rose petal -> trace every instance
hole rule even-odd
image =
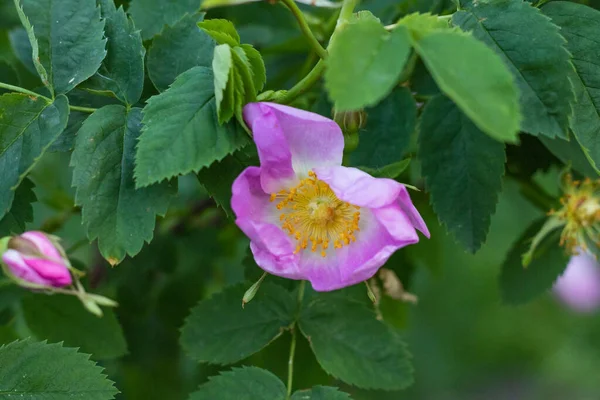
[[[571,258],[564,273],[557,281],[554,286],[554,291],[563,302],[576,311],[581,312],[591,312],[600,308],[600,264],[596,261],[594,257],[584,252],[579,253]]]
[[[390,179],[379,178],[375,178],[359,169],[339,166],[340,167],[333,167],[313,168],[319,179],[327,183],[339,199],[354,205],[374,209],[396,204],[402,209],[411,222],[413,226],[429,238],[430,234],[422,218],[412,203],[406,187],[398,182]]]
[[[12,274],[17,278],[30,283],[45,286],[52,286],[52,282],[43,278],[33,269],[25,263],[20,253],[14,250],[6,250],[2,256],[2,260]]]
[[[20,236],[34,243],[41,253],[46,257],[58,261],[63,259],[60,254],[50,239],[43,232],[35,231],[29,231],[24,233]]]
[[[68,268],[64,264],[55,262],[56,261],[25,256],[23,258],[26,264],[38,274],[45,279],[51,282],[53,286],[59,287],[68,285],[72,283],[72,278]]]
[[[237,177],[232,186],[232,193],[231,206],[237,218],[249,218],[262,221],[270,220],[274,219],[275,204],[270,201],[270,195],[266,194],[262,188],[261,183],[261,168],[257,167],[248,167]]]
[[[379,220],[376,214],[366,210],[361,210],[361,230],[356,233],[357,240],[342,248],[329,251],[327,257],[323,258],[317,253],[313,253],[305,250],[300,260],[300,270],[306,279],[310,281],[315,291],[331,291],[362,282],[373,277],[395,251],[404,246],[418,242],[418,235],[408,219],[400,209],[394,215],[394,223],[398,223],[405,227],[401,235],[393,236]]]
[[[282,105],[271,103],[250,103],[244,107],[244,117],[253,132],[254,138],[258,148],[262,168],[268,168],[262,171],[267,177],[262,183],[266,191],[273,192],[271,179],[290,179],[290,166],[300,177],[305,177],[311,169],[316,167],[341,165],[343,153],[344,142],[343,135],[339,127],[334,121],[313,113]]]

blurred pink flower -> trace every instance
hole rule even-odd
[[[588,313],[597,310],[600,306],[600,265],[593,256],[581,250],[579,254],[572,256],[563,275],[556,282],[553,289],[556,294],[567,306],[576,311],[584,313]]]
[[[268,273],[291,279],[309,280],[316,291],[329,291],[352,285],[371,278],[397,249],[418,242],[419,238],[415,228],[429,237],[428,229],[412,203],[405,186],[391,179],[377,179],[358,169],[341,167],[344,142],[342,132],[335,122],[316,114],[281,105],[269,103],[251,103],[244,107],[244,118],[252,130],[260,159],[261,167],[250,167],[243,171],[233,184],[231,205],[237,217],[236,223],[251,240],[250,246],[257,264]]]
[[[9,240],[7,249],[2,255],[2,262],[6,265],[5,272],[10,274],[24,285],[30,284],[46,287],[63,287],[72,284],[72,278],[69,269],[69,263],[64,256],[62,251],[45,233],[34,231],[30,231],[18,236],[14,237]]]

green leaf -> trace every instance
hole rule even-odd
[[[69,152],[74,149],[77,134],[84,122],[90,114],[76,111],[70,111],[69,118],[66,128],[58,137],[47,150],[49,152]]]
[[[600,30],[600,12],[584,5],[558,1],[544,6],[542,10],[556,24],[561,28],[560,32],[567,41],[566,48],[572,55],[572,62],[575,68],[570,77],[575,90],[576,100],[572,105],[573,109],[573,116],[571,120],[571,128],[588,159],[597,172],[600,173],[600,40],[597,35]]]
[[[539,138],[546,148],[555,156],[566,165],[571,165],[574,170],[587,177],[594,178],[598,176],[597,172],[590,163],[584,151],[574,136],[569,141],[558,138],[550,139],[546,137],[541,137]]]
[[[35,337],[52,342],[64,342],[65,346],[78,347],[81,351],[92,354],[93,359],[100,360],[116,358],[126,354],[127,346],[123,333],[114,313],[111,309],[104,309],[104,315],[101,319],[88,312],[77,298],[73,296],[57,295],[51,296],[33,295],[25,298],[22,303],[23,314],[28,328]]]
[[[144,128],[138,146],[136,161],[135,175],[137,186],[142,187],[178,175],[200,170],[223,158],[248,143],[245,133],[235,124],[218,125],[212,71],[205,67],[195,67],[181,74],[172,86],[162,94],[150,98],[144,110]]]
[[[198,26],[206,32],[219,44],[229,44],[231,47],[240,46],[240,38],[232,22],[225,19],[209,19],[198,23]]]
[[[484,134],[447,98],[438,95],[427,104],[422,116],[419,137],[419,158],[422,163],[422,173],[425,178],[434,210],[440,219],[455,236],[457,240],[471,252],[476,252],[485,241],[489,228],[491,216],[495,211],[498,195],[501,190],[504,171],[505,156],[503,144],[492,139]]]
[[[417,41],[413,41],[413,45],[442,91],[483,131],[497,140],[507,142],[516,142],[521,118],[518,100],[518,92],[513,77],[500,58],[484,45],[469,35],[454,30],[442,30],[427,34]]]
[[[79,353],[74,348],[65,348],[58,344],[50,344],[21,340],[0,347],[0,394],[10,398],[16,398],[27,400],[49,399],[56,400],[109,400],[114,398],[118,391],[102,372],[103,369],[90,360],[88,355]]]
[[[215,99],[218,117],[221,124],[231,119],[235,112],[235,89],[233,63],[232,48],[227,44],[222,44],[215,47],[212,65],[214,76]]]
[[[165,215],[174,188],[167,182],[136,190],[133,176],[134,168],[135,147],[141,130],[141,109],[135,107],[129,111],[121,105],[110,105],[97,110],[84,122],[77,139],[71,162],[73,168],[73,184],[77,189],[75,203],[82,206],[82,222],[85,226],[90,241],[98,238],[100,252],[113,265],[122,261],[126,254],[133,256],[141,250],[145,241],[150,242],[153,236],[156,215]]]
[[[430,34],[442,30],[446,30],[450,28],[448,22],[437,17],[439,15],[433,15],[430,13],[424,13],[422,14],[417,12],[405,16],[397,23],[409,29],[411,36],[414,41],[417,41]]]
[[[242,86],[234,85],[235,95],[240,97],[240,101],[236,102],[236,114],[241,115],[243,105],[256,100],[257,91],[254,85],[254,78],[250,61],[245,52],[240,46],[237,46],[232,49],[232,57],[235,70],[241,80]]]
[[[205,13],[187,14],[171,26],[166,26],[159,34],[155,36],[149,49],[147,58],[148,74],[154,85],[161,92],[166,90],[180,74],[196,66],[211,67],[215,44],[211,37],[197,26],[197,23],[203,19]]]
[[[309,390],[305,390],[296,392],[292,395],[291,400],[351,400],[351,398],[347,393],[341,392],[335,387],[316,386]]]
[[[403,171],[410,165],[411,160],[412,159],[408,158],[401,161],[397,162],[378,168],[362,167],[357,167],[362,170],[377,178],[382,178],[395,179],[400,176]]]
[[[225,212],[228,217],[233,217],[233,212],[230,205],[232,194],[232,186],[233,182],[246,167],[259,164],[255,149],[249,150],[248,146],[233,153],[227,156],[221,161],[213,163],[210,167],[202,169],[197,175],[199,181],[209,194],[215,201]]]
[[[269,400],[285,400],[286,396],[286,389],[283,383],[274,375],[270,372],[256,367],[243,367],[241,368],[235,368],[230,371],[222,372],[219,376],[211,377],[208,382],[200,386],[199,390],[191,394],[189,400],[256,400],[260,399]]]
[[[145,51],[139,31],[135,29],[133,21],[127,17],[122,7],[116,8],[113,0],[97,0],[100,5],[102,16],[105,21],[105,34],[107,38],[107,54],[99,70],[89,81],[84,84],[86,88],[102,92],[108,91],[112,93],[119,99],[129,105],[133,105],[139,100],[142,93],[144,82],[144,61]]]
[[[37,200],[35,193],[33,191],[34,184],[31,180],[25,179],[19,186],[15,193],[15,197],[9,212],[4,217],[0,219],[0,238],[14,233],[17,234],[24,232],[26,229],[26,222],[33,222],[33,210],[32,203]]]
[[[412,135],[415,130],[417,117],[416,103],[409,89],[400,87],[393,90],[391,94],[374,108],[366,110],[368,115],[366,126],[360,133],[360,139],[358,148],[350,154],[351,165],[358,165],[378,169],[401,160],[408,149]]]
[[[517,305],[526,303],[550,289],[555,281],[565,271],[569,258],[563,248],[559,246],[560,229],[548,236],[537,248],[530,263],[527,267],[523,267],[522,257],[528,250],[532,239],[543,226],[545,219],[541,219],[533,223],[517,241],[509,253],[503,264],[499,279],[502,301],[507,304]]]
[[[16,57],[23,65],[27,70],[33,74],[38,74],[32,58],[33,49],[29,39],[27,31],[23,28],[17,28],[10,31],[9,36],[12,49]]]
[[[181,340],[182,346],[191,357],[199,361],[225,365],[237,362],[257,352],[281,335],[284,329],[290,326],[294,320],[295,302],[289,292],[276,285],[264,282],[253,300],[242,308],[242,297],[251,284],[239,284],[228,288],[209,299],[201,302],[192,310],[182,329]]]
[[[0,96],[0,170],[2,174],[0,181],[0,217],[4,216],[10,207],[14,197],[14,190],[51,144],[60,134],[66,126],[69,113],[67,97],[60,95],[52,104],[41,98],[15,93]]]
[[[464,5],[461,10],[453,15],[452,22],[482,41],[498,54],[512,73],[520,90],[520,103],[524,118],[521,122],[521,130],[534,135],[566,138],[568,134],[568,126],[571,113],[571,104],[574,100],[573,88],[568,78],[573,68],[569,60],[569,54],[564,47],[565,41],[559,32],[559,28],[528,2],[519,0],[495,0],[488,2],[476,2]],[[468,75],[483,68],[477,61],[478,69],[468,68],[464,71]],[[477,98],[482,103],[487,103],[481,97]],[[495,102],[488,104],[497,107]]]
[[[376,104],[382,99],[389,94],[397,83],[410,53],[410,40],[408,31],[405,27],[399,26],[391,32],[387,32],[381,23],[371,13],[364,11],[358,13],[356,17],[338,28],[335,36],[329,48],[329,54],[325,76],[325,85],[337,110],[353,110]],[[359,57],[357,52],[364,52]]]
[[[321,367],[328,373],[345,382],[362,388],[392,390],[402,389],[410,385],[413,380],[410,356],[404,343],[398,333],[377,320],[373,311],[352,300],[335,293],[331,295],[316,294],[303,309],[299,321],[300,330],[307,338]]]
[[[175,1],[153,0],[132,0],[128,11],[132,17],[137,28],[141,30],[143,40],[148,40],[161,31],[164,25],[173,25],[187,13],[194,13],[199,10],[200,0],[183,0]]]
[[[62,94],[66,93],[91,76],[96,72],[105,56],[104,22],[100,18],[100,11],[94,0],[63,0],[59,2],[51,0],[15,0],[21,20],[28,33],[29,38],[33,48],[33,60],[37,70],[43,82],[52,93]]]
[[[254,81],[254,87],[257,92],[263,89],[266,82],[266,70],[263,58],[258,50],[248,44],[242,44],[241,47],[245,53],[247,57],[251,67],[252,74]]]

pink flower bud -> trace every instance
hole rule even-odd
[[[554,287],[554,292],[562,302],[575,311],[585,313],[592,312],[600,308],[600,266],[593,256],[583,251],[579,250],[579,254],[572,256],[564,273],[557,281]]]
[[[64,255],[62,248],[44,233],[35,231],[30,231],[9,239],[7,245],[7,249],[2,255],[2,262],[6,265],[5,272],[10,274],[25,286],[29,284],[46,287],[63,287],[72,284],[72,278],[69,269],[70,264]]]

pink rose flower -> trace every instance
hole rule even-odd
[[[9,273],[18,280],[35,285],[46,287],[64,287],[72,284],[72,278],[69,269],[70,264],[63,254],[46,234],[35,231],[30,231],[18,236],[11,238],[8,242],[8,248],[2,255],[2,261],[6,266],[5,271]]]
[[[316,114],[281,105],[269,103],[250,103],[244,107],[244,117],[253,134],[260,160],[260,167],[247,167],[233,183],[231,204],[237,218],[236,223],[251,240],[250,247],[258,266],[271,274],[291,279],[309,280],[316,291],[329,291],[352,285],[370,279],[395,251],[405,246],[418,242],[417,228],[429,238],[429,232],[423,220],[413,205],[405,186],[391,179],[377,179],[358,169],[341,166],[344,143],[343,134],[335,122]]]
[[[557,281],[554,286],[553,290],[560,300],[573,310],[584,313],[592,312],[600,308],[600,266],[594,257],[586,252],[580,250],[579,254],[572,256],[563,275]]]

